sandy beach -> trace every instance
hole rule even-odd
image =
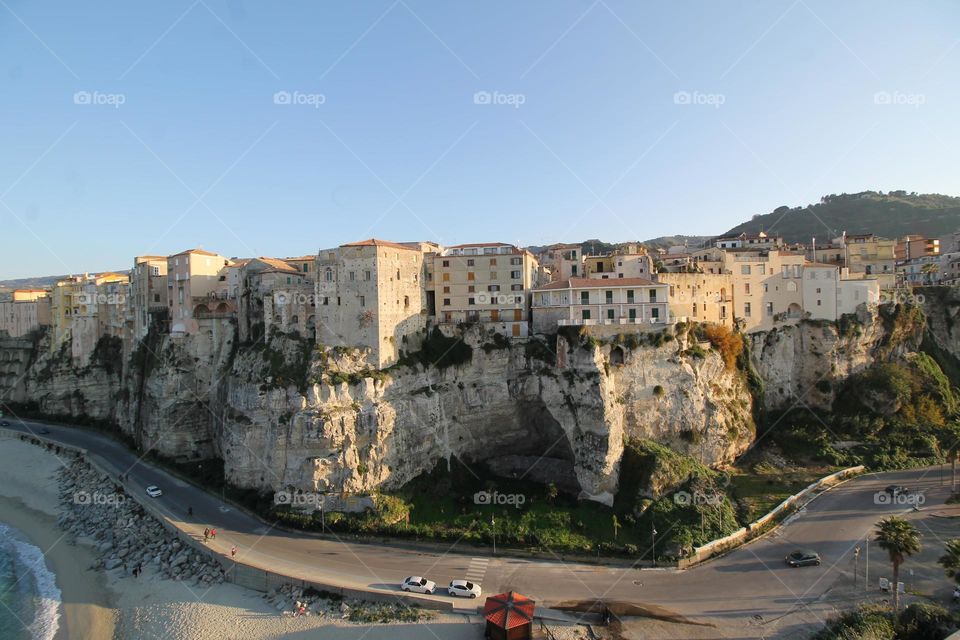
[[[363,625],[343,620],[339,613],[294,618],[270,605],[259,593],[227,583],[204,587],[163,578],[151,567],[147,567],[137,579],[120,568],[109,571],[95,569],[96,550],[83,539],[74,544],[58,527],[59,504],[57,475],[64,464],[57,456],[7,435],[0,435],[0,520],[17,529],[44,552],[47,565],[54,573],[63,598],[56,640],[104,639],[211,640],[224,638],[234,640],[315,638],[319,629],[323,629],[323,637],[333,640],[398,640],[435,637],[452,640],[473,640],[481,636],[478,618],[455,614],[437,614],[430,621],[418,623]]]

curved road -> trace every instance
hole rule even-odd
[[[564,602],[589,602],[601,599],[628,602],[692,621],[749,627],[776,626],[776,620],[793,613],[811,624],[824,620],[833,610],[828,593],[840,577],[853,571],[853,548],[871,534],[875,522],[885,516],[906,511],[905,506],[877,505],[873,496],[891,483],[925,491],[927,508],[943,502],[949,494],[948,481],[942,485],[938,468],[863,475],[822,494],[776,533],[687,571],[613,567],[490,556],[490,551],[460,550],[453,544],[446,553],[420,551],[385,545],[349,542],[272,529],[250,515],[144,461],[121,444],[104,435],[81,429],[12,419],[10,430],[35,434],[41,427],[50,430],[42,438],[86,449],[103,466],[128,476],[127,491],[143,498],[146,485],[157,484],[165,491],[155,503],[175,525],[199,538],[205,525],[217,528],[219,537],[210,546],[228,556],[231,545],[238,547],[237,559],[246,564],[304,579],[351,588],[397,591],[396,585],[407,575],[425,575],[440,585],[467,576],[482,584],[486,594],[515,589],[548,606]],[[783,559],[791,550],[809,547],[821,552],[823,566],[797,569],[787,567]],[[885,575],[888,564],[878,548],[870,547],[871,576]],[[460,601],[460,606],[476,607],[476,602]],[[192,518],[185,515],[189,504],[194,509]]]

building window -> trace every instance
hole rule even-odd
[[[468,293],[474,293],[475,291],[475,286],[473,285],[468,285]]]
[[[581,291],[580,294],[580,303],[583,304],[589,304],[589,292],[585,291]]]
[[[514,266],[521,265],[522,263],[522,258],[518,257],[514,257],[510,259],[510,264]]]
[[[409,308],[410,304],[409,296],[404,296],[404,306],[405,308]]]
[[[475,266],[475,260],[473,259],[468,259],[467,262],[467,266]]]
[[[323,296],[323,305],[328,306],[329,304],[329,297],[325,296],[324,298]]]
[[[817,287],[819,288],[816,288],[816,293],[819,294],[821,293],[821,288]]]
[[[751,305],[749,302],[745,303],[744,304],[744,317],[748,318],[751,317]]]
[[[497,265],[497,259],[495,258],[490,258],[489,263],[492,267],[493,266]]]
[[[514,279],[521,279],[522,275],[521,271],[511,271],[511,278]]]
[[[607,309],[607,319],[611,319],[610,320],[614,319],[615,314],[615,310],[613,309]]]
[[[766,313],[767,317],[772,317],[773,315],[773,303],[771,302],[767,302],[766,305]]]
[[[606,304],[612,304],[613,302],[613,292],[611,291],[606,291],[605,294],[605,300]]]
[[[468,305],[474,305],[475,303],[475,298],[471,297],[468,300]]]
[[[495,272],[490,272],[490,276],[489,279],[492,280],[496,280],[498,279],[497,272],[493,271]]]
[[[351,271],[348,273],[348,277],[349,281],[354,281],[355,279],[355,272]]]
[[[817,305],[818,307],[821,306],[821,301],[819,298],[817,301]]]
[[[632,308],[628,309],[628,317],[631,321],[636,319],[636,310],[635,308]]]
[[[332,272],[330,269],[326,269],[325,274],[325,280],[328,282],[332,281]]]
[[[450,281],[450,274],[445,272],[445,273],[442,274],[442,281],[446,282]]]
[[[584,320],[589,320],[591,316],[591,313],[589,309],[583,309],[581,313],[581,318]]]
[[[401,273],[400,269],[397,269],[396,272],[396,278],[398,282],[401,278]]]
[[[769,291],[769,288],[767,283],[765,283],[761,286],[763,286],[763,292],[766,293]]]
[[[452,301],[448,298],[444,298],[443,301],[443,306],[450,306],[451,302]]]
[[[474,281],[475,279],[475,273],[473,272],[468,272],[467,275],[467,280],[470,281]]]
[[[359,298],[360,304],[361,307],[365,307],[365,296],[361,295]]]
[[[634,303],[635,299],[634,298],[634,290],[627,290],[627,303],[630,304]]]
[[[512,284],[511,286],[511,290],[514,291],[522,291],[523,289],[523,285],[521,284]]]
[[[742,265],[741,268],[741,274],[744,275],[750,275],[751,273],[751,269],[750,265]]]
[[[499,285],[489,285],[488,287],[488,291],[495,292],[500,291],[500,289]]]
[[[655,307],[651,309],[651,316],[654,320],[659,318],[659,308]]]
[[[449,260],[443,260],[442,263],[442,267],[449,267]]]
[[[578,269],[577,265],[572,265],[571,268],[571,273],[574,277],[575,276],[578,274]]]
[[[450,287],[448,286],[444,286],[442,292],[446,294],[446,293],[450,293]]]
[[[365,270],[364,273],[364,280],[366,281],[370,281],[371,279],[371,271],[367,270]]]
[[[649,292],[649,300],[652,304],[653,303],[657,302],[657,294],[656,289],[650,289]]]
[[[745,283],[744,286],[744,290],[745,294],[749,295],[751,293],[750,288],[750,283]]]

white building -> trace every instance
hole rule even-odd
[[[664,328],[670,321],[668,302],[669,285],[654,282],[641,278],[629,278],[605,280],[582,278],[572,278],[567,280],[550,283],[535,290],[533,296],[533,329],[535,333],[551,333],[561,326],[596,325],[624,325],[624,330],[643,331]]]

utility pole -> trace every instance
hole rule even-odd
[[[491,518],[491,522],[493,538],[493,555],[496,556],[496,538],[495,521],[495,517],[492,513]]]

